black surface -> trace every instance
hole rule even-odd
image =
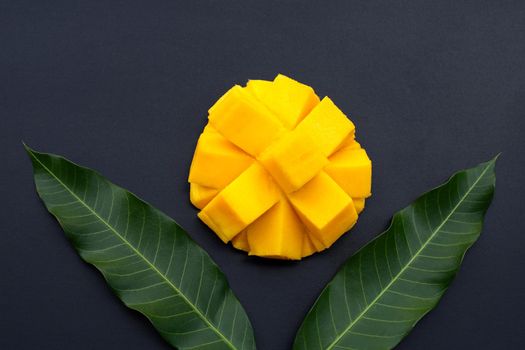
[[[523,208],[525,159],[522,134],[525,130],[525,1],[355,1],[323,2],[235,1],[109,1],[4,1],[0,1],[0,182],[2,209],[0,213],[0,349],[169,349],[164,342],[140,315],[125,308],[106,286],[100,274],[79,259],[35,194],[30,163],[23,151],[21,139],[38,150],[62,154],[79,163],[91,167],[160,208],[184,226],[221,266],[254,324],[259,350],[286,350],[291,346],[296,329],[319,292],[344,260],[387,226],[392,214],[415,199],[417,195],[443,182],[454,170],[469,167],[503,152],[497,167],[497,188],[481,239],[468,253],[458,276],[435,311],[421,321],[398,349],[524,349],[525,306]],[[322,95],[329,95],[355,121],[360,139],[374,161],[373,196],[355,229],[326,252],[297,263],[270,262],[248,257],[221,243],[198,219],[188,200],[187,172],[197,137],[206,121],[206,111],[213,101],[234,83],[243,83],[249,78],[272,78],[279,71],[313,86]]]

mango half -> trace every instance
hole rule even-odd
[[[197,215],[225,243],[231,242],[234,247],[260,257],[297,260],[330,247],[337,239],[354,226],[365,205],[365,199],[371,196],[372,163],[366,152],[355,139],[355,126],[329,97],[320,99],[311,87],[280,74],[273,81],[250,80],[245,87],[236,85],[224,94],[209,110],[208,123],[199,138],[189,172],[190,198],[193,205],[201,210]]]

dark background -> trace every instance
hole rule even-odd
[[[422,320],[398,349],[524,349],[525,337],[524,233],[522,228],[524,215],[525,49],[525,1],[516,1],[265,1],[41,1],[0,1],[0,196],[0,349],[169,349],[143,317],[125,308],[111,292],[95,269],[81,262],[35,194],[30,163],[23,151],[21,140],[38,150],[62,154],[79,163],[96,169],[116,183],[126,187],[173,217],[206,249],[224,271],[252,321],[260,350],[288,350],[304,314],[343,261],[386,227],[393,213],[413,201],[418,195],[442,182],[455,170],[476,165],[503,151],[497,166],[497,190],[481,238],[468,253],[456,280],[435,310]],[[313,86],[320,95],[329,95],[356,123],[358,137],[374,162],[373,194],[355,229],[327,251],[295,264],[250,258],[221,243],[196,217],[196,210],[189,204],[186,178],[196,140],[205,123],[207,109],[229,86],[253,78],[272,79],[279,71]]]

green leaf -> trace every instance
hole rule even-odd
[[[36,152],[26,147],[27,152],[32,160],[37,191],[49,212],[55,216],[73,245],[83,259],[97,268],[115,293],[128,307],[144,314],[167,342],[178,349],[255,349],[253,331],[247,315],[228,285],[226,278],[207,253],[192,240],[175,221],[129,192],[113,184],[94,171],[77,165],[59,156]]]
[[[392,349],[406,336],[420,319],[436,305],[456,274],[466,251],[479,237],[484,215],[492,199],[495,183],[494,165],[497,158],[473,168],[456,173],[447,183],[423,195],[408,207],[395,214],[388,229],[349,259],[325,288],[301,325],[294,342],[294,349],[341,349],[364,350]]]

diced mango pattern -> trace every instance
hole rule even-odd
[[[199,139],[190,169],[190,201],[200,210],[198,217],[216,233],[223,242],[231,242],[234,247],[249,254],[269,258],[297,260],[330,247],[337,239],[354,226],[365,205],[365,199],[371,195],[371,178],[372,164],[366,152],[355,139],[355,126],[328,96],[320,100],[311,87],[280,74],[273,81],[250,80],[245,88],[237,85],[223,95],[209,110],[209,122]]]

